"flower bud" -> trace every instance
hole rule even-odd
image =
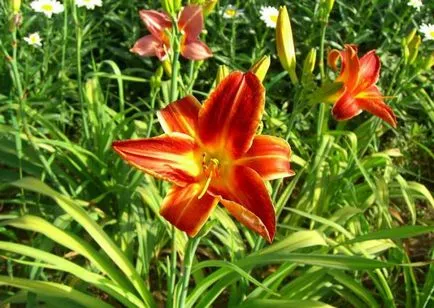
[[[226,77],[230,74],[230,72],[228,68],[224,65],[220,65],[218,68],[216,79],[216,85],[217,85]]]
[[[162,68],[163,66],[164,71],[169,78],[172,76],[172,66],[170,60],[167,59],[161,62],[162,64]]]
[[[426,70],[430,70],[433,65],[434,67],[434,52],[433,52],[429,55],[431,56],[426,57],[423,62],[423,66],[422,67]]]
[[[266,75],[270,65],[270,57],[268,56],[264,56],[258,60],[250,69],[250,71],[254,73],[262,83]]]
[[[329,18],[329,16],[333,8],[335,0],[322,0],[320,1],[319,12],[319,17],[321,22],[323,22],[327,23]]]
[[[10,0],[10,4],[12,9],[12,12],[15,14],[19,12],[20,10],[21,4],[21,0]]]
[[[315,48],[311,48],[311,49],[306,57],[304,61],[303,68],[303,74],[308,74],[312,73],[315,67],[316,59],[316,50]]]
[[[413,29],[407,36],[403,38],[401,43],[402,45],[402,51],[405,64],[413,64],[417,56],[419,47],[421,42],[421,40],[420,36],[415,33],[417,33],[417,29]]]
[[[163,9],[168,13],[172,15],[175,15],[179,10],[181,6],[181,1],[179,0],[163,0],[161,1]]]
[[[207,1],[206,1],[202,4],[202,8],[204,16],[206,16],[210,14],[214,9],[218,1],[219,0],[209,0]]]
[[[281,63],[284,68],[289,74],[291,80],[293,84],[298,84],[298,79],[295,71],[296,65],[296,61],[294,45],[292,33],[291,25],[288,13],[286,7],[280,7],[276,25],[276,45],[279,59]]]
[[[310,83],[308,82],[312,80],[312,73],[315,67],[316,59],[316,50],[315,48],[311,48],[311,49],[304,60],[303,66],[302,79],[302,83],[305,84]]]
[[[408,45],[409,56],[408,61],[409,64],[413,64],[415,61],[417,57],[419,49],[419,47],[421,43],[421,36],[419,35],[415,35]]]

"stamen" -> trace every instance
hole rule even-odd
[[[204,196],[208,189],[211,182],[212,177],[215,175],[219,164],[219,162],[218,160],[213,158],[214,159],[210,159],[209,164],[208,166],[203,163],[204,169],[205,172],[208,173],[208,176],[205,183],[204,187],[203,187],[201,192],[198,197],[199,200]]]

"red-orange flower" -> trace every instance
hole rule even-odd
[[[330,52],[328,56],[328,62],[332,69],[337,70],[336,64],[338,59],[341,59],[341,70],[336,82],[343,82],[343,88],[333,100],[335,102],[332,111],[333,116],[338,120],[348,120],[359,114],[364,110],[369,112],[374,115],[379,117],[395,128],[397,124],[396,117],[392,109],[384,103],[384,98],[376,85],[379,78],[381,64],[379,59],[374,50],[367,53],[359,59],[357,55],[357,46],[353,45],[345,45],[345,48],[342,52],[335,49]]]
[[[165,134],[153,138],[119,141],[113,142],[113,148],[123,159],[145,172],[159,178],[170,181],[173,185],[163,202],[160,213],[171,223],[191,236],[195,236],[208,218],[218,201],[239,221],[271,242],[275,233],[275,211],[264,181],[290,176],[294,174],[290,167],[290,146],[284,139],[265,135],[255,135],[264,110],[265,92],[263,85],[253,73],[234,72],[224,79],[202,105],[192,96],[188,96],[169,105],[157,114]]]
[[[172,29],[172,22],[169,16],[165,13],[152,10],[141,10],[139,13],[142,20],[151,34],[141,38],[136,42],[131,51],[141,56],[157,56],[160,60],[164,60],[170,47],[170,39],[165,31]],[[183,8],[179,16],[178,25],[179,30],[182,34],[180,45],[181,48],[180,53],[186,58],[192,60],[202,60],[212,56],[212,52],[206,44],[198,39],[203,28],[203,19],[202,8],[197,5],[191,5]]]

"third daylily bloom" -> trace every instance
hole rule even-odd
[[[338,120],[348,120],[359,114],[364,110],[382,119],[395,128],[397,124],[396,117],[392,109],[384,103],[384,98],[376,85],[379,78],[381,64],[379,59],[374,50],[369,52],[359,59],[357,55],[358,48],[354,45],[345,45],[344,51],[332,50],[328,56],[328,62],[332,69],[337,70],[336,64],[338,59],[341,59],[341,70],[336,82],[343,83],[343,88],[335,95],[327,100],[334,103],[332,114]]]
[[[151,34],[141,38],[136,42],[131,51],[141,56],[157,56],[160,60],[164,60],[167,56],[167,52],[170,48],[170,39],[167,32],[172,28],[172,23],[171,19],[166,13],[153,10],[141,10],[139,13],[142,20]],[[206,44],[198,39],[203,28],[203,19],[202,8],[198,5],[190,5],[182,9],[177,23],[179,30],[182,34],[180,45],[180,53],[186,58],[192,60],[202,60],[212,56],[212,52]]]
[[[192,95],[170,104],[157,114],[165,134],[157,137],[113,142],[113,148],[121,157],[134,166],[151,175],[172,182],[173,185],[163,202],[161,209],[161,215],[178,228],[191,236],[195,236],[207,220],[214,207],[220,202],[235,218],[271,243],[275,233],[275,212],[264,181],[290,176],[294,174],[290,167],[290,146],[285,140],[276,137],[256,134],[264,110],[265,90],[258,78],[252,73],[235,72],[224,78],[202,106]]]

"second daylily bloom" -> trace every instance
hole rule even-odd
[[[141,56],[157,56],[161,61],[165,59],[170,48],[170,39],[167,32],[172,28],[172,23],[171,19],[166,13],[153,10],[141,10],[139,13],[142,20],[151,34],[141,38],[136,42],[131,51]],[[186,58],[192,60],[202,60],[212,56],[212,52],[206,44],[198,39],[203,28],[203,16],[201,7],[198,5],[190,5],[182,9],[177,23],[179,30],[182,34],[180,45],[180,53]]]
[[[334,104],[332,111],[333,116],[338,120],[347,120],[356,116],[365,110],[389,123],[391,126],[396,127],[397,123],[396,117],[392,109],[384,103],[384,98],[376,85],[379,78],[381,64],[379,59],[374,50],[369,52],[359,59],[357,55],[358,48],[354,45],[345,45],[344,51],[332,50],[328,56],[328,62],[332,69],[337,70],[336,62],[341,58],[341,71],[336,81],[343,84],[342,89],[335,95],[326,99]]]
[[[290,147],[286,141],[276,137],[256,134],[264,110],[265,92],[263,85],[253,73],[234,72],[225,78],[202,105],[191,95],[170,104],[157,114],[165,134],[157,137],[113,142],[113,148],[121,157],[134,166],[153,176],[172,182],[173,185],[163,202],[161,209],[161,215],[178,228],[191,236],[195,236],[207,220],[214,207],[220,202],[236,219],[271,243],[275,233],[275,212],[264,181],[290,176],[295,173],[290,169]]]

